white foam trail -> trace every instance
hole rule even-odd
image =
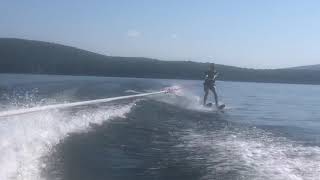
[[[46,111],[40,111],[36,113],[24,114],[20,116],[7,117],[3,119],[10,118],[10,121],[0,121],[0,180],[40,180],[45,178],[41,176],[41,169],[45,167],[47,162],[41,161],[41,157],[48,153],[57,143],[68,135],[68,133],[86,130],[90,127],[90,123],[94,123],[99,124],[113,117],[123,116],[129,112],[134,103],[126,105],[108,106],[100,106],[93,110],[81,109],[74,114],[63,113],[58,110]]]
[[[176,86],[169,87],[174,90],[173,93],[169,93],[167,94],[168,98],[164,98],[154,97],[155,100],[169,104],[177,106],[184,109],[196,111],[201,112],[210,112],[208,113],[215,112],[219,112],[219,111],[214,104],[212,107],[206,107],[202,105],[203,103],[203,97],[198,96],[191,92],[186,88],[175,85]],[[230,110],[231,108],[230,106],[226,106],[223,110]],[[221,102],[219,102],[219,104],[224,104]]]
[[[70,107],[108,102],[112,101],[159,94],[167,92],[165,91],[154,92],[141,94],[86,101],[62,104],[49,105],[1,112],[0,115],[1,119],[0,124],[0,179],[11,180],[40,180],[44,178],[40,176],[42,169],[46,167],[46,162],[41,161],[41,157],[48,153],[56,144],[70,133],[86,130],[90,127],[90,123],[94,123],[99,124],[113,117],[122,116],[129,112],[134,103],[131,103],[127,105],[101,105],[96,108],[92,109],[85,108],[79,109],[71,115],[66,112],[68,111],[59,111],[60,109]]]
[[[134,90],[129,89],[129,90],[124,91],[127,93],[132,93],[137,94],[144,93],[142,92],[141,92]]]
[[[240,179],[269,180],[310,180],[319,179],[320,175],[320,148],[316,146],[312,147],[306,147],[295,143],[283,137],[273,137],[272,135],[261,130],[249,130],[245,131],[241,130],[237,131],[225,129],[223,130],[205,133],[197,133],[191,130],[182,139],[184,143],[179,146],[190,150],[193,155],[189,158],[192,160],[202,159],[207,165],[208,174],[202,179],[213,179],[218,174],[227,174],[230,172],[237,172]]]
[[[29,108],[25,109],[21,109],[8,111],[0,112],[0,117],[4,117],[17,115],[29,113],[33,112],[49,110],[54,109],[59,109],[71,107],[80,106],[85,105],[103,103],[118,100],[126,99],[130,98],[147,96],[159,94],[168,92],[166,91],[157,91],[159,92],[145,93],[141,94],[124,96],[109,98],[101,99],[86,101],[77,102],[61,104],[50,105],[37,107]]]

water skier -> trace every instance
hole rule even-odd
[[[209,91],[210,89],[213,92],[215,100],[215,104],[218,108],[218,97],[216,91],[215,85],[215,81],[218,75],[218,73],[215,69],[215,66],[213,62],[212,64],[210,64],[209,70],[205,72],[205,79],[203,84],[204,86],[204,90],[205,94],[204,96],[203,105],[206,106],[206,103]]]

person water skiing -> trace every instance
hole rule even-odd
[[[204,96],[203,105],[206,106],[206,103],[209,91],[210,89],[213,92],[215,100],[215,104],[218,108],[218,97],[216,91],[215,85],[215,81],[218,75],[218,73],[219,72],[215,71],[215,64],[213,63],[211,63],[208,71],[205,72],[205,79],[203,84],[204,86],[204,90],[205,94]]]

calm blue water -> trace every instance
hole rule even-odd
[[[158,91],[163,88],[175,86],[182,87],[176,95],[160,95],[144,98],[136,98],[94,105],[47,111],[0,118],[0,179],[54,179],[79,180],[92,179],[96,180],[109,179],[181,179],[185,180],[204,179],[320,179],[320,125],[319,96],[320,86],[306,85],[224,82],[217,82],[219,101],[226,104],[225,112],[220,112],[200,106],[203,93],[202,81],[172,80],[160,80],[124,78],[87,77],[0,74],[0,111],[6,111],[37,106],[88,100],[134,94],[133,90],[140,92]]]

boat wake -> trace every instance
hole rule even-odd
[[[319,178],[320,170],[320,147],[309,147],[303,146],[282,137],[275,137],[270,133],[254,128],[240,129],[227,127],[218,131],[196,132],[190,129],[187,134],[181,138],[183,143],[177,146],[186,149],[191,152],[190,159],[193,161],[201,160],[208,165],[206,168],[208,172],[203,179],[213,179],[216,177],[225,177],[225,179],[254,179],[263,180],[267,179],[274,180],[281,180],[285,179],[298,180],[307,179],[311,180]]]
[[[79,132],[89,130],[91,123],[98,124],[109,120],[115,117],[123,116],[130,111],[130,110],[135,103],[131,101],[131,103],[115,105],[104,105],[93,108],[84,108],[80,109],[75,112],[65,111],[54,109],[55,110],[37,112],[15,116],[1,118],[0,125],[0,151],[1,155],[0,160],[0,179],[16,179],[33,180],[42,179],[41,175],[41,169],[46,167],[46,163],[40,160],[42,156],[48,153],[51,149],[71,132]]]

